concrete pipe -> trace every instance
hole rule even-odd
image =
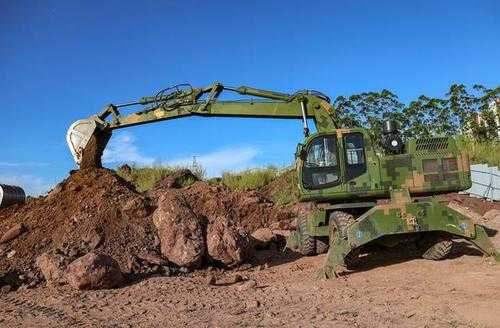
[[[21,187],[2,184],[0,184],[0,208],[2,208],[15,204],[24,203],[26,198],[26,195],[24,191]]]

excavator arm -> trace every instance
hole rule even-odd
[[[215,83],[210,86],[202,88],[194,88],[187,84],[178,85],[162,90],[152,97],[144,97],[136,101],[120,104],[110,104],[101,112],[86,119],[74,122],[70,127],[67,133],[67,142],[74,159],[82,168],[86,166],[100,166],[100,158],[113,130],[127,127],[194,115],[203,116],[258,117],[265,118],[287,118],[302,119],[304,127],[304,134],[308,134],[307,118],[313,118],[317,130],[321,132],[334,130],[338,125],[328,97],[319,92],[310,90],[302,90],[292,94],[288,94],[243,86],[235,88]],[[224,91],[244,95],[259,97],[258,100],[247,100],[243,101],[231,100],[222,101],[218,98]],[[141,109],[125,115],[121,112],[124,108],[142,106]]]

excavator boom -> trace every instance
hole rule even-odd
[[[308,134],[307,118],[313,118],[317,131],[330,131],[336,128],[335,116],[329,98],[320,92],[309,90],[301,90],[291,95],[284,93],[247,87],[229,87],[216,82],[210,86],[202,88],[194,88],[187,84],[182,84],[162,90],[154,96],[144,97],[136,101],[120,104],[110,104],[101,112],[86,119],[76,121],[70,127],[67,133],[67,142],[74,159],[77,164],[81,165],[86,151],[90,151],[87,146],[92,145],[90,157],[99,162],[100,154],[95,154],[96,150],[102,153],[113,130],[133,126],[194,115],[203,116],[259,117],[268,118],[287,118],[302,119],[304,127],[304,134]],[[260,98],[241,101],[222,101],[218,99],[223,91]],[[124,115],[119,110],[132,106],[143,106],[140,110]]]

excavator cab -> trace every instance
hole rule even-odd
[[[300,199],[306,201],[328,201],[334,199],[347,199],[352,198],[354,192],[369,191],[375,188],[377,164],[374,151],[371,147],[370,136],[362,129],[339,129],[328,133],[317,133],[308,137],[303,144],[298,145],[296,156],[298,170]],[[371,168],[367,163],[371,159]]]

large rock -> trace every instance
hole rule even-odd
[[[254,244],[254,247],[259,248],[267,248],[272,242],[276,240],[276,236],[270,228],[259,228],[251,234],[252,240]]]
[[[153,215],[153,221],[156,227],[161,244],[161,252],[169,261],[179,266],[190,268],[200,268],[206,251],[206,247],[204,235],[204,228],[202,220],[192,211],[181,195],[175,190],[163,194],[159,199],[158,206]]]
[[[64,260],[59,256],[52,254],[48,253],[44,253],[37,257],[36,261],[36,265],[40,270],[48,284],[63,284],[66,282],[65,277],[65,271]]]
[[[250,249],[248,239],[241,235],[230,223],[231,221],[224,217],[219,217],[209,224],[207,231],[207,247],[209,256],[214,260],[219,262],[227,266],[232,266],[240,264],[247,259]]]
[[[16,224],[7,231],[0,239],[0,244],[7,242],[16,238],[22,233],[24,232],[25,228],[22,224]]]
[[[116,261],[109,256],[102,254],[97,254],[92,252],[75,260],[68,266],[66,278],[69,284],[75,288],[80,289],[106,289],[118,287],[123,284],[124,278]]]

